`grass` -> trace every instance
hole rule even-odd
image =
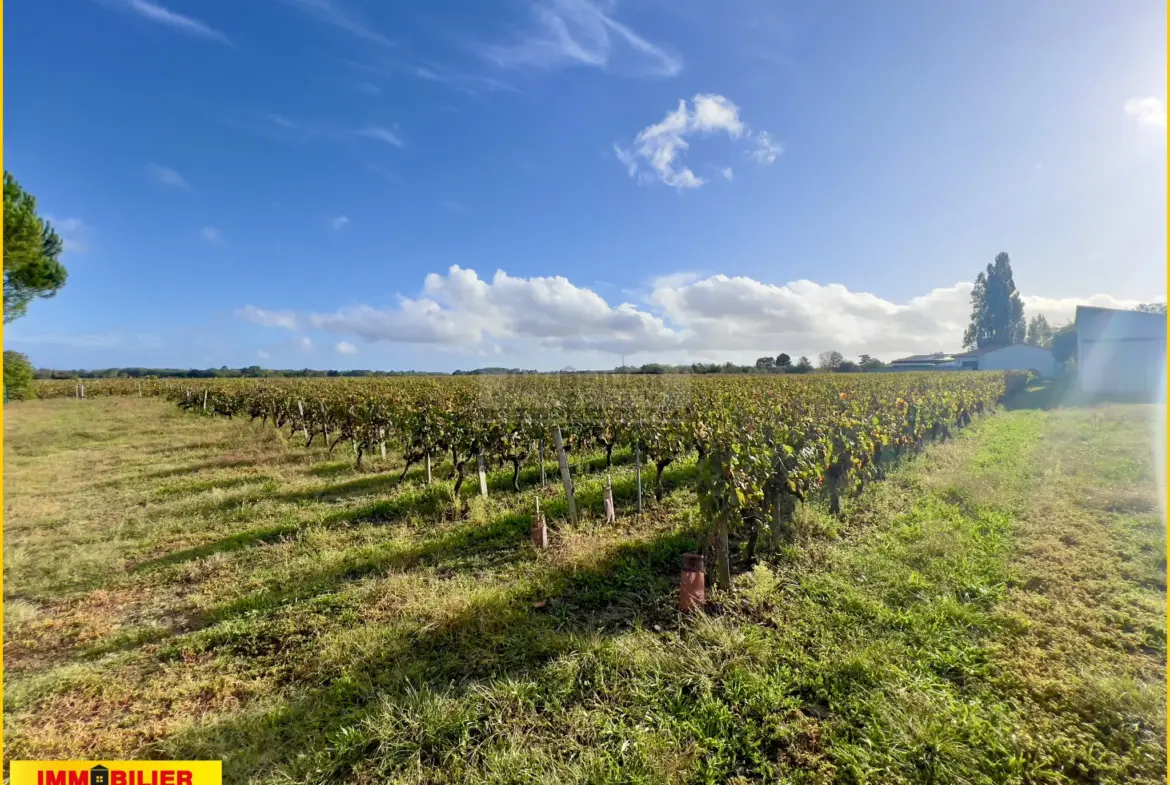
[[[697,543],[693,460],[668,468],[665,500],[635,517],[632,467],[623,455],[611,473],[620,522],[605,526],[601,498],[604,470],[576,477],[581,520],[570,526],[557,484],[539,490],[538,470],[522,472],[523,493],[510,491],[510,467],[490,475],[487,500],[468,482],[466,518],[451,516],[449,467],[438,465],[430,488],[414,470],[400,487],[401,461],[375,459],[361,472],[256,425],[186,416],[155,400],[37,401],[8,407],[5,420],[5,755],[12,758],[222,758],[228,782],[606,783],[889,782],[1021,783],[1162,782],[1166,771],[1166,552],[1152,447],[1156,411],[1138,405],[1004,411],[985,418],[869,487],[834,521],[817,502],[799,510],[794,544],[736,577],[734,591],[713,596],[707,614],[683,619],[675,612],[679,557]],[[535,497],[550,519],[552,548],[538,553],[526,544]]]

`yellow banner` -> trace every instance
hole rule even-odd
[[[10,765],[10,785],[222,785],[222,765],[220,761],[12,761]]]

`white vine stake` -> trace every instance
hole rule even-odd
[[[604,503],[607,523],[616,523],[616,518],[615,507],[613,497],[611,477],[607,476],[606,481],[605,496]]]
[[[488,497],[488,492],[485,468],[483,453],[479,453],[477,462],[481,497]]]
[[[305,418],[304,412],[303,405],[302,401],[298,400],[298,408],[301,420],[302,420],[302,427],[304,436],[307,443],[309,439],[309,435]]]

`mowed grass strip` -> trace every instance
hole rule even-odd
[[[734,591],[714,597],[709,614],[683,620],[673,611],[680,556],[696,544],[693,458],[667,470],[665,501],[636,520],[629,456],[614,455],[619,525],[601,524],[602,472],[578,475],[583,521],[570,527],[551,463],[549,488],[537,491],[538,469],[522,472],[523,493],[510,491],[510,469],[491,473],[489,499],[467,495],[468,517],[452,517],[446,465],[427,489],[417,468],[399,486],[396,457],[355,472],[341,447],[332,460],[267,427],[180,414],[154,400],[43,401],[9,408],[6,419],[6,755],[10,758],[87,757],[223,758],[231,782],[1161,782],[1165,769],[1165,553],[1152,456],[1153,410],[1139,406],[996,413],[874,483],[834,521],[817,502],[799,510],[796,539],[783,552],[737,577]],[[525,543],[537,492],[554,531],[551,551],[538,554]],[[595,456],[576,456],[574,466],[604,464]]]

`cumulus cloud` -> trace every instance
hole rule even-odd
[[[344,355],[353,355],[357,354],[358,350],[356,346],[343,340],[335,345],[335,351]]]
[[[249,304],[234,311],[235,318],[264,327],[277,327],[293,331],[297,330],[297,315],[291,311],[273,311],[265,310]]]
[[[613,16],[614,2],[592,2],[588,0],[537,0],[530,5],[534,24],[510,44],[483,46],[483,54],[502,67],[517,67],[556,68],[570,66],[587,66],[605,70],[670,77],[682,70],[682,60],[662,47],[650,42]]]
[[[1162,100],[1156,97],[1135,97],[1129,99],[1124,106],[1125,114],[1136,118],[1140,124],[1166,128],[1167,114]]]
[[[454,349],[464,353],[502,349],[521,352],[537,349],[594,351],[615,354],[689,358],[756,352],[814,356],[821,351],[834,348],[852,357],[864,353],[886,359],[913,353],[958,350],[970,311],[970,282],[941,287],[899,303],[840,285],[801,280],[778,286],[742,276],[679,274],[654,280],[641,303],[610,304],[598,293],[559,276],[519,278],[498,270],[490,280],[456,265],[443,274],[428,274],[419,298],[401,297],[395,306],[382,309],[363,304],[307,317],[312,326],[323,331],[356,336],[365,341],[421,344]],[[1051,323],[1059,324],[1072,319],[1077,303],[1126,308],[1137,303],[1101,294],[1082,298],[1024,297],[1026,314],[1044,313]]]
[[[708,182],[678,160],[689,147],[688,138],[724,133],[733,141],[743,137],[751,139],[754,149],[752,156],[761,164],[773,163],[780,150],[768,133],[763,131],[753,134],[741,118],[739,107],[724,96],[712,94],[697,94],[688,106],[687,100],[680,100],[676,109],[668,113],[661,122],[646,127],[636,136],[632,149],[625,149],[615,143],[615,153],[619,161],[625,166],[630,177],[643,181],[657,180],[680,189],[699,187]],[[723,174],[727,180],[730,169],[724,169]]]

